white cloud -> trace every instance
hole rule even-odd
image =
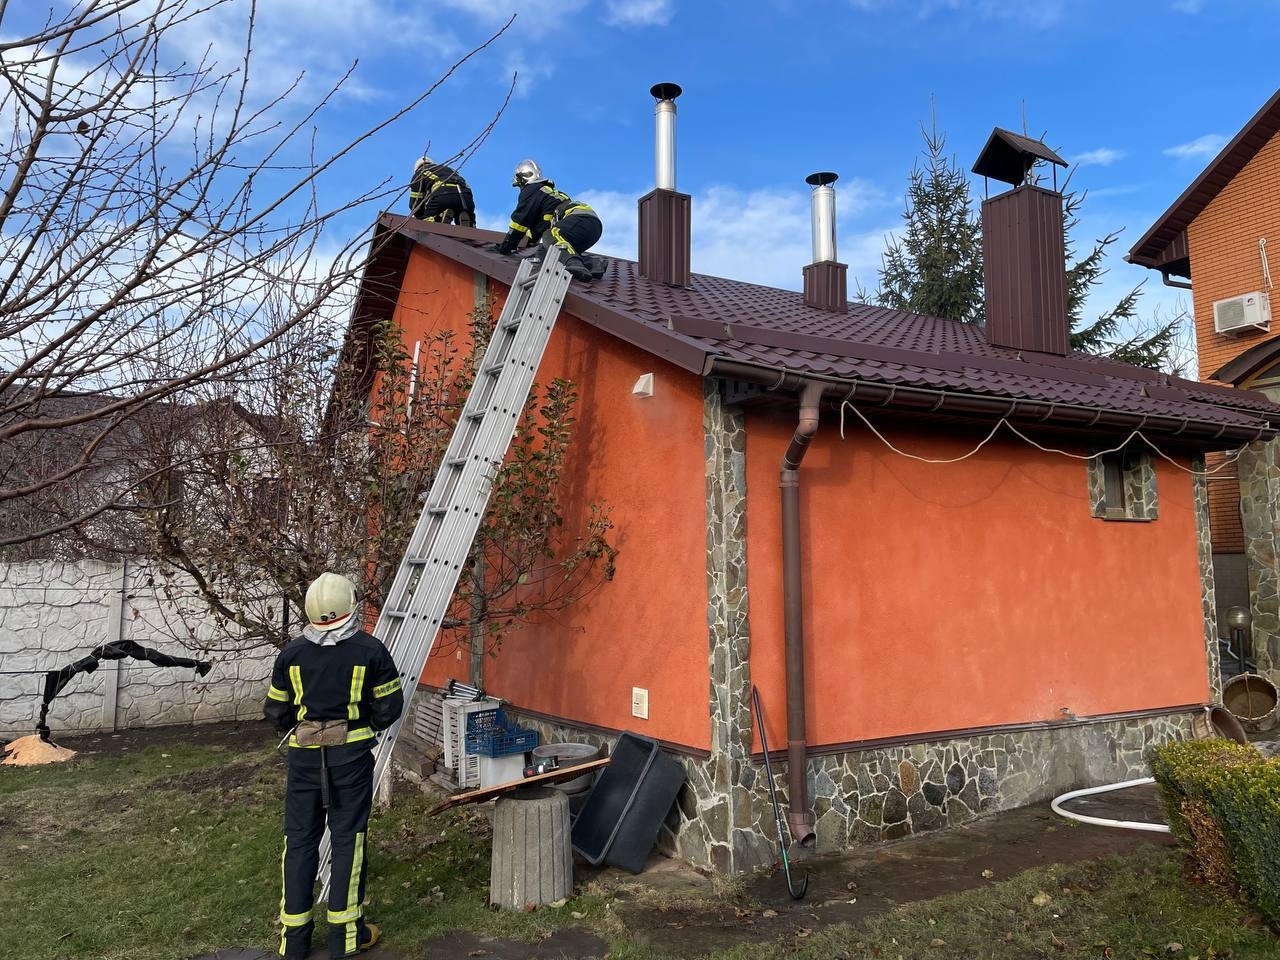
[[[789,289],[800,289],[803,266],[811,261],[810,191],[803,186],[746,190],[718,184],[693,195],[691,260],[693,271]],[[594,206],[604,225],[604,233],[595,251],[632,260],[637,256],[637,195],[618,191],[585,191],[574,196]],[[878,228],[866,232],[837,232],[840,261],[849,264],[851,291],[859,279],[866,288],[873,289],[888,229]],[[889,199],[881,190],[866,181],[852,179],[837,188],[837,223],[846,222],[861,214],[885,206]],[[479,226],[505,231],[509,221],[506,213],[479,211]]]
[[[893,9],[906,9],[914,13],[917,19],[924,19],[940,12],[952,12],[963,15],[970,15],[986,20],[1011,20],[1027,26],[1040,28],[1052,26],[1061,20],[1065,11],[1065,0],[1039,0],[1033,3],[1008,3],[1001,0],[850,0],[853,8],[867,12],[876,12]]]
[[[590,0],[556,0],[550,3],[527,0],[434,0],[431,6],[432,11],[451,10],[470,19],[483,28],[494,31],[514,15],[516,19],[500,42],[506,52],[498,82],[504,86],[509,82],[513,72],[519,72],[516,96],[526,96],[539,81],[553,75],[555,57],[549,57],[540,42],[550,36],[562,34],[587,5]],[[414,27],[413,34],[423,33],[420,27]],[[441,15],[436,13],[435,20],[441,19]]]
[[[1227,138],[1219,134],[1207,134],[1193,140],[1165,149],[1163,154],[1180,159],[1189,159],[1206,158],[1216,155],[1226,143]]]
[[[672,0],[607,0],[605,20],[609,25],[632,26],[665,26],[670,20],[674,12]]]
[[[1124,151],[1106,147],[1103,147],[1088,151],[1078,155],[1073,158],[1076,165],[1081,166],[1109,166],[1126,155]]]

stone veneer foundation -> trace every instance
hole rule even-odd
[[[1277,661],[1277,639],[1280,635],[1280,552],[1277,548],[1276,534],[1280,504],[1280,440],[1247,444],[1241,449],[1238,464],[1241,519],[1248,573],[1252,625],[1250,654],[1261,672],[1274,682],[1280,682],[1280,665]]]
[[[817,853],[830,852],[969,821],[981,815],[1045,800],[1078,785],[1119,781],[1147,774],[1146,752],[1155,745],[1190,736],[1193,711],[1183,708],[1170,712],[1072,720],[976,732],[923,734],[915,741],[812,748],[805,770],[815,818]],[[659,850],[720,873],[742,873],[776,860],[777,836],[762,759],[752,756],[746,539],[745,424],[741,409],[724,402],[717,382],[706,381],[703,425],[706,461],[709,708],[709,751],[668,746],[684,765],[688,779],[659,834]],[[1206,479],[1199,473],[1193,482],[1205,622],[1205,647],[1212,690],[1220,691]],[[543,743],[570,741],[612,746],[616,731],[589,729],[512,709],[521,722],[538,730]],[[1141,474],[1141,500],[1154,514],[1154,470]],[[779,754],[773,770],[780,802],[787,808],[785,766]],[[1101,483],[1090,472],[1091,489]]]

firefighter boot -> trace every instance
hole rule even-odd
[[[593,274],[584,262],[581,256],[577,255],[573,255],[566,258],[564,262],[566,269],[574,279],[584,282],[589,282],[594,279]]]

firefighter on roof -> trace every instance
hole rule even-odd
[[[471,227],[475,227],[475,205],[471,190],[465,179],[455,170],[443,164],[434,163],[429,157],[423,156],[416,161],[410,188],[410,209],[413,217],[431,222],[453,223]]]
[[[602,232],[601,221],[589,205],[574,201],[543,176],[536,162],[526,159],[516,165],[512,185],[520,189],[517,205],[511,216],[509,232],[495,248],[501,254],[511,254],[516,250],[521,240],[526,238],[530,244],[541,242],[562,252],[566,269],[576,280],[589,281],[594,277],[581,256],[599,239]]]
[[[264,711],[289,741],[282,863],[283,891],[279,914],[283,927],[280,954],[289,960],[301,960],[309,955],[313,930],[313,904],[319,846],[327,821],[331,839],[332,854],[327,917],[331,958],[350,957],[374,945],[379,930],[363,918],[366,864],[365,840],[372,799],[375,733],[393,725],[403,710],[402,682],[391,656],[381,642],[361,629],[354,586],[346,578],[326,571],[309,586],[304,603],[309,625],[277,655]]]

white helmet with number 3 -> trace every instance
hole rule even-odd
[[[346,577],[326,571],[312,582],[306,593],[304,608],[312,629],[323,632],[334,630],[346,624],[356,609],[356,593],[354,585]]]

